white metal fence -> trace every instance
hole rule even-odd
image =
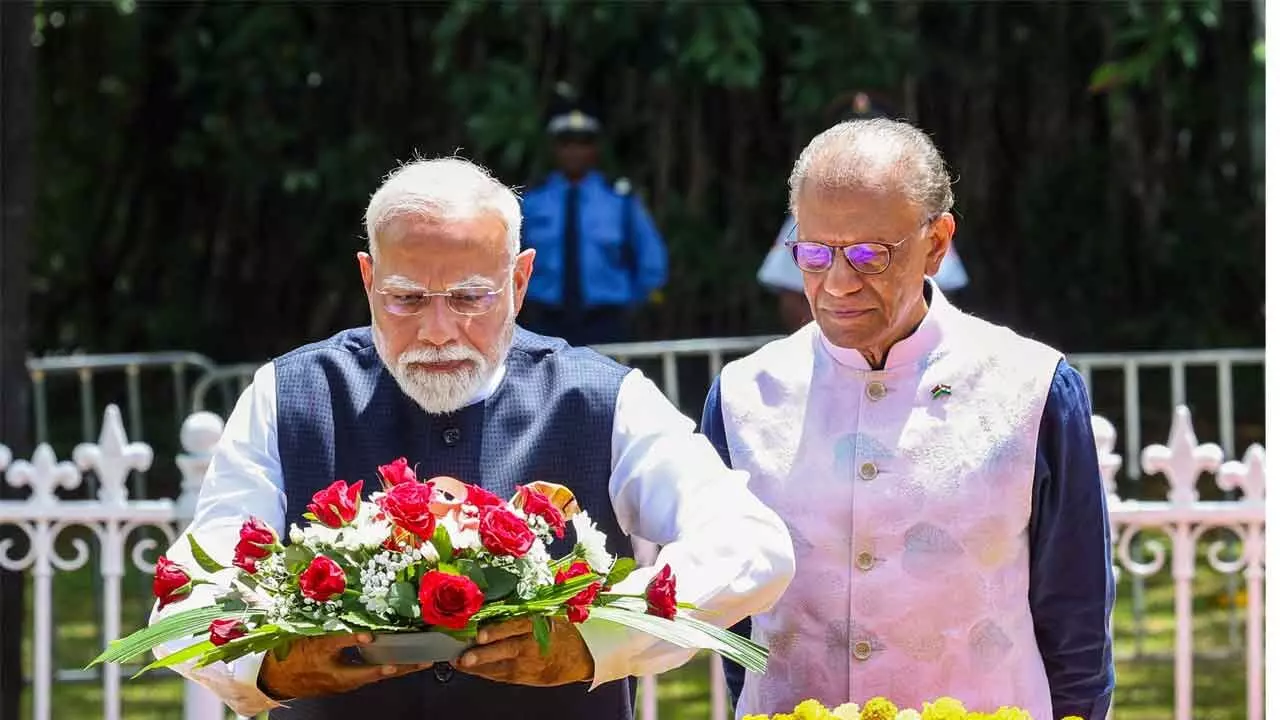
[[[203,442],[216,437],[216,415],[186,413],[212,407],[226,413],[258,365],[220,366],[193,352],[43,358],[30,360],[37,442],[65,448],[79,466],[74,482],[66,465],[52,463],[52,447],[10,470],[10,483],[33,488],[20,513],[14,500],[0,504],[0,529],[8,525],[53,543],[62,531],[74,526],[91,527],[98,543],[75,539],[70,557],[59,555],[54,544],[37,552],[35,544],[16,559],[14,543],[0,540],[0,566],[31,571],[38,601],[41,577],[98,564],[92,597],[104,637],[118,629],[119,599],[123,552],[106,547],[134,540],[132,554],[136,568],[151,571],[141,558],[161,536],[171,538],[189,511],[202,471]],[[1121,420],[1119,429],[1107,422],[1097,426],[1100,443],[1108,442],[1102,466],[1111,483],[1118,565],[1128,573],[1133,615],[1124,619],[1134,638],[1128,657],[1174,660],[1179,677],[1190,668],[1180,633],[1171,654],[1147,649],[1144,580],[1169,565],[1179,603],[1185,602],[1178,583],[1185,583],[1187,532],[1193,564],[1197,544],[1209,527],[1224,526],[1236,535],[1237,558],[1221,561],[1222,542],[1209,543],[1211,568],[1226,571],[1232,594],[1243,580],[1249,604],[1242,614],[1231,605],[1227,652],[1249,655],[1251,668],[1261,668],[1260,654],[1253,660],[1254,603],[1260,614],[1261,598],[1253,583],[1261,584],[1261,500],[1253,510],[1247,483],[1234,482],[1243,467],[1257,467],[1256,495],[1261,498],[1261,449],[1244,454],[1245,466],[1228,463],[1222,471],[1227,504],[1183,503],[1138,492],[1142,474],[1163,474],[1164,465],[1149,463],[1139,440],[1153,437],[1153,421],[1166,422],[1168,408],[1189,404],[1200,418],[1210,417],[1221,454],[1234,458],[1239,428],[1261,440],[1262,403],[1246,389],[1260,386],[1264,355],[1261,349],[1128,354],[1073,354],[1067,360],[1081,372],[1094,397],[1095,412]],[[611,345],[598,348],[612,357],[645,370],[676,404],[695,414],[708,383],[726,362],[758,348],[773,337],[746,337]],[[152,499],[145,480],[150,466],[97,471],[87,452],[106,443],[113,423],[124,437],[126,418],[129,437],[152,439],[157,465],[172,464],[183,479],[177,501]],[[110,676],[63,667],[38,643],[34,645],[33,691],[38,699],[41,677],[48,683],[101,678],[109,695]],[[712,717],[722,717],[726,705],[719,663],[712,663]],[[654,680],[642,681],[641,717],[652,718],[657,711]],[[77,486],[84,477],[79,492],[91,500],[57,500],[51,478]],[[124,405],[124,413],[109,409],[99,437],[97,417],[103,399]],[[1222,522],[1204,526],[1196,520],[1204,510],[1220,514],[1229,509]],[[1259,516],[1256,525],[1224,523],[1237,512]],[[1134,542],[1138,533],[1163,531],[1169,540]],[[1181,711],[1191,684],[1179,682],[1177,702]],[[45,525],[23,513],[41,506]],[[1116,474],[1121,468],[1125,492],[1116,492]],[[34,638],[44,637],[38,611]],[[173,441],[182,422],[181,448]],[[72,448],[68,436],[85,442]],[[123,507],[115,500],[132,496]]]
[[[88,528],[99,552],[104,594],[101,621],[106,637],[119,635],[126,560],[145,573],[153,572],[153,557],[160,549],[155,538],[133,538],[140,528],[156,528],[169,543],[190,516],[200,482],[223,423],[217,416],[203,411],[188,418],[181,429],[184,451],[175,458],[184,480],[177,500],[130,498],[126,482],[130,473],[148,470],[154,458],[151,446],[128,440],[118,407],[108,406],[97,442],[79,444],[72,453],[73,462],[58,461],[48,444],[39,445],[30,460],[13,460],[7,448],[0,444],[0,467],[9,486],[29,489],[25,499],[0,501],[0,527],[18,528],[26,542],[0,542],[0,564],[6,569],[31,573],[34,589],[32,716],[37,720],[55,718],[53,702],[54,574],[84,568],[90,556],[90,545],[80,538],[61,543],[62,532],[74,528]],[[1261,446],[1250,446],[1241,461],[1223,462],[1223,450],[1216,444],[1200,444],[1192,430],[1190,410],[1179,406],[1166,444],[1148,446],[1140,453],[1144,471],[1167,478],[1168,498],[1156,501],[1121,500],[1114,495],[1114,479],[1123,462],[1114,452],[1115,428],[1104,418],[1094,417],[1101,469],[1111,497],[1111,517],[1115,530],[1117,572],[1148,577],[1169,568],[1175,592],[1174,719],[1191,720],[1194,663],[1192,598],[1201,541],[1207,532],[1221,527],[1234,535],[1234,542],[1209,541],[1205,561],[1212,572],[1243,575],[1247,597],[1245,666],[1247,671],[1247,718],[1262,720],[1262,631],[1265,456]],[[121,716],[121,667],[107,666],[102,673],[103,718],[118,720]],[[193,686],[186,703],[185,718],[205,720],[223,715],[218,703]],[[1238,500],[1200,501],[1196,483],[1204,472],[1214,476],[1220,488],[1240,491]],[[724,718],[727,706],[720,664],[713,661],[711,687],[713,718]],[[87,472],[98,477],[97,493],[88,499],[61,499],[58,491],[76,490]],[[656,681],[644,679],[640,718],[656,719]],[[1163,538],[1143,541],[1152,559],[1136,560],[1131,547],[1144,530],[1163,534]]]

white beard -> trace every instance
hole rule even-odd
[[[449,414],[466,406],[492,377],[498,366],[476,349],[459,344],[433,348],[420,347],[407,350],[392,362],[388,361],[379,338],[375,332],[377,349],[399,387],[426,412],[433,415]],[[503,333],[495,358],[505,358],[513,338],[514,324],[513,319]],[[450,372],[425,370],[418,364],[452,362],[465,362],[463,368]]]

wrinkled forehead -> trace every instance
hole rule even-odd
[[[849,238],[862,240],[891,239],[908,232],[922,219],[923,210],[895,183],[879,183],[836,186],[819,184],[805,185],[797,197],[795,212],[797,226],[795,232],[796,238],[829,242]]]
[[[446,220],[408,216],[394,219],[379,232],[376,241],[375,276],[385,279],[393,276],[425,286],[455,285],[474,278],[489,278],[493,284],[501,284],[512,263],[505,225],[497,216],[486,214],[475,218]]]

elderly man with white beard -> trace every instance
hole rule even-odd
[[[671,565],[679,599],[702,608],[704,618],[723,627],[769,608],[781,595],[795,570],[792,546],[783,522],[748,491],[745,474],[727,469],[714,449],[644,375],[584,349],[515,326],[534,265],[534,251],[519,248],[521,213],[517,196],[475,164],[457,158],[413,162],[391,174],[369,203],[365,220],[370,248],[357,259],[372,318],[371,327],[352,329],[286,354],[261,367],[233,410],[212,461],[189,532],[218,560],[229,562],[242,521],[256,515],[286,539],[314,492],[339,479],[371,478],[376,467],[404,455],[422,478],[448,474],[509,498],[517,485],[540,480],[566,485],[603,534],[611,554],[628,555],[633,534],[663,546],[654,566]],[[478,643],[453,665],[377,667],[350,663],[348,647],[372,642],[368,635],[299,639],[285,658],[258,655],[180,672],[210,688],[240,715],[270,710],[272,719],[349,720],[375,710],[380,720],[434,717],[485,717],[630,719],[635,687],[629,676],[661,672],[686,662],[694,654],[623,627],[590,620],[582,624],[554,621],[550,654],[542,655],[525,619],[482,628]],[[171,560],[192,566],[185,536],[167,552]],[[637,571],[616,589],[644,588],[654,569]],[[203,585],[174,610],[210,601]]]

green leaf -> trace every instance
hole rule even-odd
[[[489,586],[489,582],[486,578],[484,568],[478,563],[473,560],[465,559],[461,559],[456,563],[460,573],[471,579],[482,591],[487,590]]]
[[[441,564],[449,562],[453,559],[454,551],[447,529],[442,525],[437,525],[431,541],[439,556]]]
[[[164,668],[190,660],[199,656],[215,647],[211,641],[206,640],[193,644],[183,649],[156,660],[137,671],[130,679],[135,679],[150,670]]]
[[[164,643],[183,638],[188,638],[207,629],[212,621],[223,618],[239,616],[241,612],[228,610],[217,605],[190,609],[167,616],[156,623],[110,643],[107,649],[87,665],[85,669],[101,663],[116,662],[126,662]]]
[[[608,606],[592,608],[591,616],[597,619],[609,621],[639,630],[660,639],[685,648],[710,650],[754,672],[763,673],[767,665],[768,651],[762,646],[725,629],[710,624],[681,613],[672,621],[644,613],[645,602],[638,598],[622,598]]]
[[[257,628],[249,634],[226,643],[201,656],[195,664],[196,668],[204,667],[219,661],[230,661],[248,654],[258,652],[273,651],[276,646],[293,639],[288,635],[281,632],[276,625],[268,625]]]
[[[482,569],[486,584],[481,586],[485,593],[486,602],[503,599],[509,595],[515,590],[518,580],[517,576],[503,569],[490,567]]]
[[[275,659],[280,662],[284,661],[288,656],[292,648],[293,640],[288,640],[281,643],[272,650]]]
[[[397,582],[390,588],[387,600],[389,605],[397,615],[411,619],[417,617],[417,613],[420,612],[418,601],[413,585],[405,582]]]
[[[546,617],[541,615],[536,615],[531,618],[534,637],[539,646],[540,654],[545,657],[549,655],[550,651],[550,625]]]
[[[401,631],[407,629],[404,625],[395,625],[364,610],[350,610],[340,615],[341,619],[350,624],[358,626],[364,629],[374,630]]]
[[[294,575],[307,567],[315,557],[314,553],[304,545],[300,544],[291,544],[285,548],[283,555],[284,564],[287,570]]]
[[[636,563],[633,558],[625,557],[620,557],[616,559],[605,580],[605,586],[612,587],[626,579],[636,569]]]
[[[193,558],[199,567],[208,574],[214,574],[227,568],[214,560],[198,543],[193,533],[188,533],[187,536]]]

